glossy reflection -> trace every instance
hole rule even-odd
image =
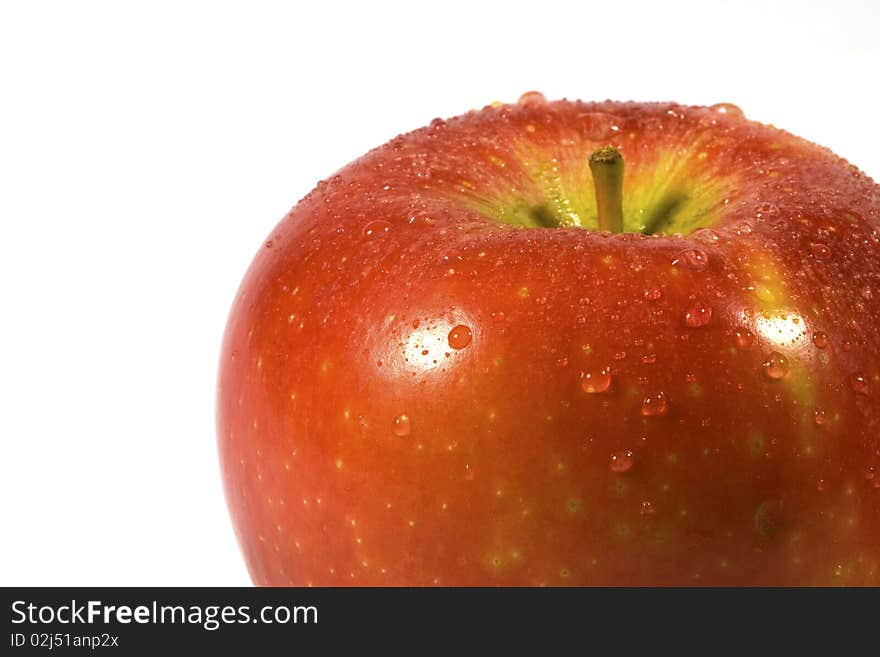
[[[382,342],[377,345],[372,358],[373,362],[383,362],[382,371],[386,376],[395,377],[402,373],[415,374],[439,372],[452,366],[473,348],[470,342],[475,341],[475,332],[470,329],[476,325],[468,317],[459,315],[452,317],[441,317],[437,319],[425,319],[429,313],[420,314],[421,319],[405,321],[401,319],[382,337]]]
[[[755,330],[763,339],[775,346],[791,348],[806,335],[806,326],[803,318],[794,313],[775,313],[770,315],[758,314],[755,319]]]

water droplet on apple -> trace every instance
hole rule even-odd
[[[771,537],[777,534],[781,528],[784,520],[782,503],[777,500],[766,500],[758,506],[754,515],[755,528],[760,535],[766,537]]]
[[[648,500],[641,501],[640,515],[653,515],[655,512],[655,510],[652,502]]]
[[[859,292],[861,297],[867,301],[873,300],[873,290],[869,285],[865,285],[860,288]]]
[[[827,345],[828,341],[827,336],[824,332],[818,331],[812,335],[812,341],[815,346],[819,349],[825,349]]]
[[[609,390],[611,383],[611,378],[610,367],[604,367],[602,368],[592,369],[581,372],[581,386],[585,393],[592,394],[603,393]]]
[[[547,100],[543,93],[532,90],[524,93],[520,96],[517,102],[521,105],[534,105],[545,104]]]
[[[449,346],[453,349],[458,350],[464,349],[471,344],[472,338],[472,331],[468,326],[462,325],[456,325],[449,333],[447,338]]]
[[[710,228],[700,228],[692,233],[689,237],[712,243],[720,243],[721,237],[718,232]]]
[[[610,466],[611,471],[617,473],[622,473],[630,470],[633,464],[633,453],[629,450],[616,452],[611,455]]]
[[[720,114],[741,118],[744,118],[744,112],[736,105],[731,103],[724,102],[711,105],[710,109]]]
[[[705,251],[698,249],[687,249],[678,253],[672,260],[672,265],[696,271],[705,271],[709,266],[709,256]]]
[[[757,210],[754,215],[757,220],[775,217],[779,215],[780,211],[778,205],[771,203],[763,203]]]
[[[712,308],[708,305],[702,302],[696,301],[686,311],[684,317],[684,325],[690,328],[699,328],[707,326],[710,323],[712,315]]]
[[[813,256],[818,259],[823,260],[828,259],[831,254],[831,249],[827,245],[820,243],[810,243],[809,249]]]
[[[375,220],[366,224],[363,229],[363,235],[368,239],[372,239],[383,236],[389,232],[392,226],[389,222],[382,220]]]
[[[642,403],[641,410],[641,415],[646,417],[657,416],[662,416],[668,414],[668,404],[665,393],[659,392],[645,397]]]
[[[782,378],[789,372],[789,366],[786,358],[778,352],[772,351],[763,364],[763,370],[768,379],[777,380]]]
[[[393,433],[399,437],[405,437],[411,434],[411,422],[409,418],[406,414],[402,414],[393,419]]]
[[[820,478],[817,483],[816,487],[819,492],[823,492],[826,488],[826,484],[824,480]]]
[[[643,355],[641,359],[643,364],[652,364],[656,363],[657,358],[655,353],[648,353]]]
[[[619,120],[614,116],[610,114],[599,112],[580,113],[579,118],[582,124],[585,138],[592,141],[605,141],[619,132]]]
[[[869,385],[867,377],[862,372],[857,372],[849,375],[849,382],[851,389],[858,394],[867,395],[869,394]]]
[[[749,330],[745,328],[739,328],[735,330],[735,339],[738,350],[746,350],[751,349],[754,344],[754,334]]]
[[[644,299],[650,301],[655,301],[661,298],[662,294],[662,290],[658,287],[651,287],[644,290],[643,295]]]
[[[753,233],[753,227],[751,223],[747,220],[743,220],[735,225],[734,231],[738,236],[749,235]]]
[[[817,426],[824,426],[828,424],[828,419],[826,413],[823,409],[818,408],[814,410],[814,421]]]

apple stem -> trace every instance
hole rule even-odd
[[[622,206],[624,162],[620,152],[613,146],[609,145],[598,149],[589,157],[589,164],[594,182],[598,214],[598,224],[599,230],[620,233],[623,229],[623,215]]]

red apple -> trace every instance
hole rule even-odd
[[[549,102],[532,92],[515,105],[491,106],[396,138],[323,181],[282,220],[255,258],[234,301],[222,348],[218,406],[219,449],[229,507],[251,576],[259,585],[880,585],[880,186],[832,153],[780,130],[748,121],[734,106],[688,107],[672,104]]]

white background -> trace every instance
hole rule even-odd
[[[694,104],[734,101],[752,118],[777,125],[833,149],[876,178],[880,177],[880,140],[877,132],[880,11],[876,2],[702,2],[611,0],[599,2],[412,2],[209,3],[4,1],[0,7],[0,575],[0,585],[237,585],[250,583],[229,523],[220,485],[214,438],[214,391],[219,344],[230,302],[252,256],[278,219],[321,178],[398,133],[535,88],[552,98],[670,100]]]

